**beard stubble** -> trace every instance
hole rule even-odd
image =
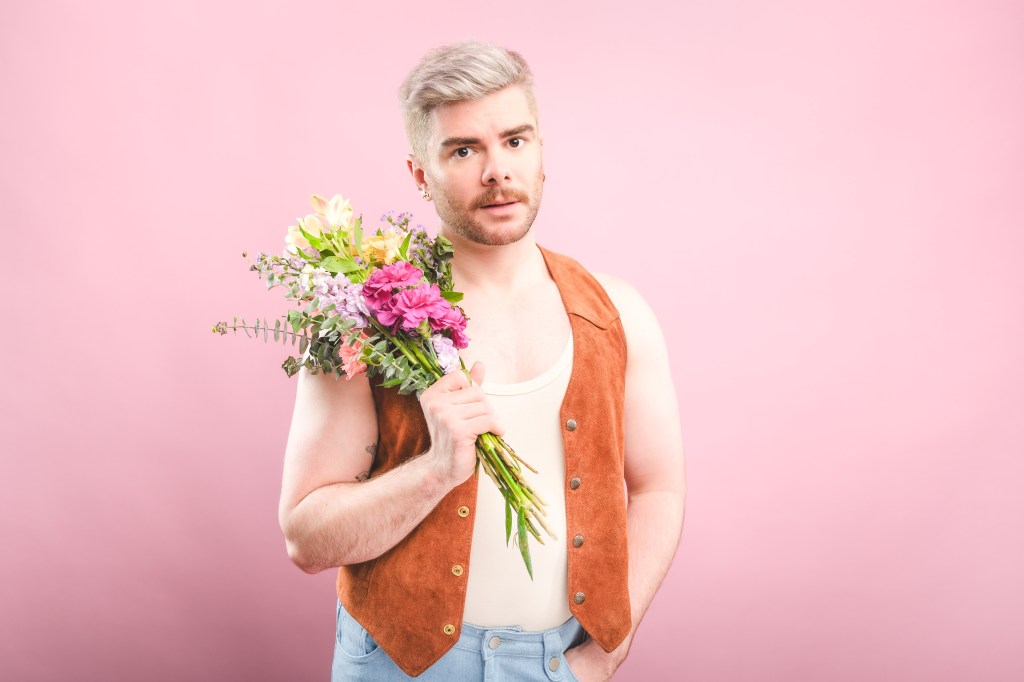
[[[454,205],[444,192],[434,196],[434,200],[439,216],[446,227],[454,233],[470,241],[487,246],[497,246],[511,244],[519,241],[528,234],[539,210],[543,192],[543,171],[540,171],[534,180],[533,194],[520,190],[514,190],[491,187],[466,208]],[[513,228],[511,232],[502,231],[498,232],[489,231],[471,217],[473,212],[494,201],[499,195],[507,199],[513,199],[526,205],[527,213],[522,222]]]

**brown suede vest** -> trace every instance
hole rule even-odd
[[[575,260],[540,248],[550,274],[558,288],[572,328],[574,348],[572,373],[560,411],[566,466],[564,486],[567,526],[558,541],[568,543],[568,603],[573,614],[604,650],[611,651],[622,642],[632,627],[627,574],[626,508],[623,476],[626,343],[618,312],[600,284]],[[411,533],[390,550],[368,562],[340,567],[336,591],[345,608],[408,675],[420,675],[458,641],[465,601],[478,481],[474,475],[450,491]],[[428,450],[431,441],[416,394],[400,396],[394,388],[382,389],[371,380],[380,433],[373,475],[379,475]],[[508,562],[522,562],[514,546],[509,547]]]

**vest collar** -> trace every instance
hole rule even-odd
[[[570,282],[588,280],[603,293],[603,288],[597,280],[574,259],[548,250],[538,244],[537,246],[543,257],[549,273],[559,290],[566,312],[586,320],[598,328],[607,329],[619,317],[619,313],[606,295],[602,297],[590,287],[580,287],[575,291],[575,295],[567,295],[566,287],[573,286]]]

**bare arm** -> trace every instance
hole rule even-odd
[[[296,399],[285,455],[279,518],[290,560],[308,573],[373,559],[400,542],[436,505],[451,488],[467,479],[475,462],[475,435],[497,427],[481,392],[460,374],[446,377],[425,392],[421,399],[432,435],[432,449],[383,475],[367,479],[378,437],[378,425],[368,379],[363,374],[350,380],[300,371]],[[482,378],[482,366],[473,377],[479,382]]]
[[[657,320],[647,304],[631,286],[616,278],[598,276],[619,310],[628,344],[625,408],[625,475],[628,493],[627,530],[629,553],[629,587],[633,627],[622,644],[609,654],[592,641],[566,654],[570,667],[583,682],[608,679],[625,658],[637,628],[668,570],[677,548],[683,522],[685,491],[682,439],[676,394],[669,369],[667,349]]]

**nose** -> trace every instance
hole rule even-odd
[[[503,150],[495,150],[488,153],[486,162],[483,169],[482,180],[483,184],[488,185],[502,185],[511,182],[510,165],[508,156]]]

